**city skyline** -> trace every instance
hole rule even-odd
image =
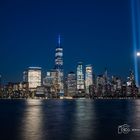
[[[131,21],[131,2],[126,0],[125,1],[117,0],[112,2],[111,0],[106,1],[106,2],[102,0],[98,1],[70,1],[72,2],[59,1],[47,2],[42,0],[42,1],[19,2],[15,1],[6,3],[6,2],[1,3],[1,13],[5,13],[0,15],[2,22],[0,23],[1,27],[0,40],[1,51],[0,60],[0,73],[2,76],[2,82],[13,81],[20,81],[22,78],[22,71],[30,66],[38,66],[42,67],[44,76],[49,69],[51,69],[54,65],[54,56],[55,50],[57,43],[57,35],[61,33],[62,39],[62,44],[64,51],[64,72],[69,74],[69,71],[76,71],[77,62],[82,61],[84,65],[88,64],[92,64],[94,72],[98,75],[103,73],[105,68],[107,68],[110,75],[116,75],[125,78],[129,75],[129,69],[133,69],[133,45]]]
[[[40,65],[30,65],[25,68],[24,69],[24,70],[28,68],[29,67],[40,67],[41,69],[42,77],[45,77],[47,72],[52,69],[57,69],[55,70],[59,69],[59,66],[61,69],[61,65],[60,66],[58,65],[57,67],[57,61],[59,61],[59,53],[56,52],[59,50],[56,50],[60,48],[58,47],[62,48],[62,49],[64,52],[62,45],[63,47],[62,43],[60,43],[61,38],[60,33],[56,39],[57,41],[56,46],[53,52],[54,52],[55,56],[52,57],[53,62],[55,59],[55,62],[50,65],[52,66],[49,70],[49,68],[45,70],[43,69],[42,68]],[[84,75],[85,75],[86,72],[86,65],[90,64],[88,63],[84,63],[83,64],[84,60],[82,61],[77,61],[74,65],[76,66],[74,66],[75,68],[73,69],[72,69],[65,71],[65,70],[63,67],[64,71],[63,69],[64,73],[63,71],[64,74],[62,75],[66,76],[69,72],[74,71],[72,72],[77,73],[77,69],[76,71],[77,68],[76,68],[78,64],[81,63],[83,68],[82,67],[83,71],[82,69]],[[18,75],[20,78],[21,79],[17,78],[12,81],[13,80],[5,81],[5,79],[3,79],[3,76],[6,76],[1,74],[0,76],[1,80],[1,81],[4,85],[5,84],[9,82],[16,82],[23,81],[23,74],[22,76],[23,69],[21,73],[19,74],[21,75]],[[108,70],[107,67],[105,67],[103,68],[101,73],[95,72],[94,69],[94,65],[92,71],[94,75],[98,76],[99,75],[103,75],[106,69]],[[127,77],[121,75],[119,75],[116,73],[117,74],[113,73],[115,74],[112,73],[112,76],[109,72],[109,77],[114,76],[120,77],[122,80],[126,81],[127,79]],[[130,71],[130,70],[134,71],[134,68],[130,69],[129,68],[127,72],[127,76],[129,76],[128,75]],[[62,61],[64,60],[60,60],[59,64],[60,63],[61,64],[61,62],[63,66],[64,64],[62,63],[66,63]],[[84,76],[83,78],[85,81],[86,77]],[[63,52],[62,54],[63,57]],[[58,53],[58,57],[57,55]]]
[[[31,66],[27,68],[23,72],[23,79],[15,83],[16,82],[8,82],[5,86],[0,80],[0,98],[35,98],[58,98],[62,99],[66,98],[70,99],[75,98],[111,98],[128,97],[139,98],[139,86],[136,80],[135,81],[135,76],[134,71],[130,70],[128,75],[125,80],[115,75],[109,76],[108,73],[107,69],[105,69],[104,73],[99,75],[96,75],[93,71],[92,65],[90,64],[84,66],[82,62],[78,62],[77,64],[76,73],[72,71],[66,74],[66,72],[64,75],[63,62],[64,62],[63,57],[63,48],[61,42],[61,38],[59,34],[58,36],[57,45],[56,45],[54,57],[54,66],[50,70],[46,72],[46,76],[42,75],[42,68],[40,67],[35,67]]]
[[[82,140],[100,140],[104,139],[125,140],[131,139],[140,140],[140,46],[140,0],[4,0],[0,2],[0,124],[1,140]]]

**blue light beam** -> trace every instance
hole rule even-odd
[[[132,13],[131,11],[132,15],[132,34],[133,38],[132,36],[133,40],[133,45],[134,59],[134,67],[135,75],[136,85],[139,86],[138,77],[138,65],[136,53],[137,51],[137,39],[136,24],[136,16],[135,7],[136,9],[135,4],[135,0],[131,0],[131,9]]]

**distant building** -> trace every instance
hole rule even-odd
[[[127,86],[126,88],[127,90],[127,96],[137,96],[138,94],[138,87],[136,86],[135,77],[133,71],[130,70],[130,73],[128,78],[127,79],[127,84],[126,82]]]
[[[106,86],[108,83],[109,85],[109,79],[107,69],[105,67],[105,71],[103,76],[105,81]]]
[[[104,75],[98,75],[96,79],[96,85],[98,89],[99,86],[103,86],[101,87],[105,86],[105,80]]]
[[[133,71],[130,71],[129,78],[128,76],[127,82],[127,86],[135,86],[136,85],[135,81],[135,77]]]
[[[49,87],[53,86],[54,82],[53,84],[54,79],[51,74],[50,70],[48,73],[47,71],[47,74],[45,78],[43,80],[43,85],[47,87]]]
[[[60,89],[59,90],[58,79],[58,73],[56,69],[53,69],[49,71],[49,73],[48,71],[46,76],[43,80],[43,85],[48,88],[48,92],[57,94],[58,93]]]
[[[29,67],[28,70],[26,70],[23,74],[23,80],[24,82],[28,82],[29,88],[29,90],[33,91],[36,90],[37,87],[40,86],[41,86],[41,67]]]
[[[46,97],[47,96],[46,93],[46,88],[43,86],[38,86],[36,89],[35,96],[38,97]]]
[[[115,76],[112,76],[112,79],[111,84],[115,87],[114,90],[120,90],[122,85],[122,82],[120,78]]]
[[[89,93],[89,86],[93,84],[93,79],[92,66],[91,65],[87,65],[86,67],[85,80],[86,93],[90,94]]]
[[[121,90],[122,82],[120,78],[116,78],[116,86],[117,90],[121,91],[119,90]]]
[[[76,93],[76,74],[74,72],[70,72],[67,77],[67,95],[70,96],[74,96]]]
[[[4,91],[6,92],[2,94],[5,96],[6,98],[6,96],[10,98],[24,98],[29,96],[28,87],[28,83],[24,82],[19,82],[15,83],[11,82],[7,82],[9,83],[5,86]]]
[[[106,84],[105,80],[104,75],[98,75],[96,79],[96,84],[97,92],[97,96],[103,96],[105,92],[105,84]]]
[[[63,49],[61,45],[60,35],[58,38],[58,42],[55,52],[55,68],[57,75],[56,74],[57,77],[56,78],[58,79],[56,85],[57,83],[58,88],[57,86],[58,95],[60,96],[64,96],[64,80],[63,65]]]
[[[77,91],[80,92],[84,91],[85,89],[84,79],[83,66],[82,62],[79,62],[77,68]]]

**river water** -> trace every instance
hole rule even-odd
[[[0,100],[0,140],[126,140],[140,140],[140,100],[128,99],[108,99],[104,100],[102,99],[98,100],[82,99],[62,100],[52,99],[48,100],[20,99],[7,99],[3,100]],[[129,126],[122,126],[126,124]]]

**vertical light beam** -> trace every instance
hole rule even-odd
[[[136,85],[139,86],[138,79],[138,65],[136,53],[137,51],[137,38],[136,34],[137,36],[136,29],[136,19],[135,14],[136,16],[135,10],[136,6],[135,8],[135,0],[131,0],[131,6],[132,20],[132,31],[133,41],[133,45],[134,59],[134,67],[135,75]]]
[[[137,0],[136,6],[137,4],[137,19],[138,33],[138,38],[137,36],[138,42],[137,48],[139,51],[140,47],[140,0]]]

